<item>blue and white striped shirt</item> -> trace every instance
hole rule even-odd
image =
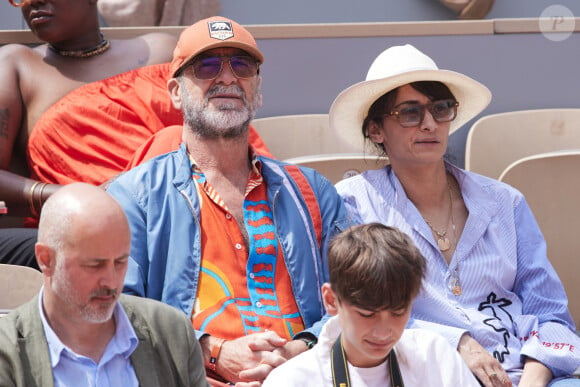
[[[73,386],[96,387],[113,387],[117,386],[130,387],[138,387],[139,385],[130,357],[138,344],[138,339],[132,326],[122,306],[117,302],[113,313],[116,323],[116,330],[115,334],[108,344],[98,364],[89,358],[75,353],[63,344],[46,320],[42,305],[43,290],[41,290],[39,300],[40,314],[49,349],[55,387],[69,387]]]
[[[561,282],[547,257],[545,241],[529,207],[521,193],[508,185],[446,164],[446,168],[458,181],[464,201],[469,213],[465,226],[449,266],[440,251],[429,227],[418,210],[408,198],[399,180],[390,167],[367,172],[339,182],[336,186],[350,214],[359,223],[378,222],[397,227],[411,236],[427,260],[428,268],[422,291],[414,302],[412,312],[413,326],[435,330],[444,336],[456,347],[462,334],[467,332],[500,361],[514,383],[518,383],[522,371],[524,356],[533,357],[550,368],[555,377],[572,374],[580,364],[580,338],[574,333],[575,327],[567,307],[567,298]],[[454,296],[451,285],[456,275],[459,279],[463,294]]]

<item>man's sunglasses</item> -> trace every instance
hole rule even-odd
[[[395,109],[390,112],[385,114],[384,116],[394,116],[402,127],[414,127],[419,125],[423,122],[425,115],[425,111],[428,110],[435,121],[440,123],[453,121],[456,117],[457,113],[458,102],[452,99],[448,99],[446,100],[438,100],[424,105],[411,103],[404,103],[400,105]]]
[[[232,56],[220,56],[202,57],[194,59],[189,65],[192,67],[195,77],[202,80],[209,80],[217,78],[222,71],[224,61],[228,62],[231,70],[236,77],[241,78],[250,78],[257,75],[259,72],[259,63],[252,56],[238,55]]]

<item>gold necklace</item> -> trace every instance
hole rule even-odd
[[[433,227],[430,221],[425,218],[426,222],[432,231],[436,234],[437,238],[437,244],[440,251],[444,252],[448,251],[451,247],[451,243],[449,239],[446,235],[447,235],[447,227],[444,231],[439,231]],[[446,227],[451,219],[452,227],[455,231],[455,225],[453,220],[452,203],[452,199],[451,188],[448,181],[447,181],[449,197],[450,202],[448,218],[447,217]]]
[[[451,243],[447,236],[447,228],[442,232],[440,232],[434,228],[430,222],[426,218],[425,220],[432,231],[436,234],[438,247],[442,253],[443,252],[448,251],[451,247]],[[459,296],[462,295],[462,289],[459,276],[459,269],[458,264],[451,275],[448,285],[450,289],[455,296]],[[453,213],[452,209],[453,205],[452,192],[451,186],[447,178],[448,191],[449,193],[450,205],[449,216],[448,214],[447,224],[451,221],[452,230],[454,235],[455,245],[457,245],[457,240],[456,227]]]
[[[104,34],[100,33],[101,41],[98,45],[87,49],[81,50],[62,50],[57,48],[53,45],[49,43],[48,47],[57,54],[61,56],[67,57],[78,58],[87,58],[99,55],[107,51],[110,47],[110,41],[104,38]]]
[[[462,289],[459,276],[459,261],[457,261],[455,270],[454,271],[452,277],[451,287],[452,293],[456,296],[460,296],[462,293]],[[453,213],[451,213],[451,222],[453,234],[454,234],[455,244],[457,247],[457,241],[456,228],[454,220]]]

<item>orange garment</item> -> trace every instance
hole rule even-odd
[[[178,149],[181,144],[183,125],[173,125],[159,131],[144,142],[137,150],[129,161],[125,169],[128,170],[156,156],[170,152]],[[250,123],[249,132],[249,141],[253,149],[258,153],[265,156],[272,157],[272,155],[254,127]]]
[[[32,131],[28,145],[28,160],[32,178],[49,183],[64,184],[80,181],[98,185],[113,177],[124,169],[128,161],[138,147],[157,131],[167,126],[181,124],[182,120],[181,112],[174,108],[169,97],[166,86],[169,72],[169,63],[140,68],[99,81],[84,85],[65,96],[45,112]]]
[[[27,153],[30,172],[33,179],[54,184],[67,184],[78,181],[99,185],[123,171],[137,149],[147,141],[153,141],[151,137],[165,127],[182,124],[182,113],[173,107],[166,86],[169,75],[169,63],[143,67],[102,80],[87,84],[69,93],[46,111],[36,124],[29,138]],[[255,131],[251,131],[250,140],[256,143],[255,148],[262,152],[266,147]],[[178,148],[179,142],[174,145],[168,151]],[[176,139],[182,139],[180,133]]]
[[[268,202],[266,186],[260,173],[259,163],[255,160],[253,170],[247,184],[244,202],[244,226],[248,234],[247,249],[240,227],[215,189],[206,181],[202,171],[193,166],[193,177],[196,182],[201,204],[200,225],[202,230],[221,230],[221,232],[202,232],[202,260],[197,294],[192,318],[195,329],[207,332],[214,336],[230,340],[254,333],[270,330],[285,338],[290,339],[305,328],[294,297],[289,273],[285,265],[282,249],[277,240],[271,208]]]

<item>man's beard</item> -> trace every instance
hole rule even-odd
[[[249,124],[253,118],[258,104],[260,90],[257,87],[251,103],[248,103],[246,96],[241,87],[236,85],[230,86],[216,85],[209,90],[202,101],[193,99],[186,87],[181,87],[182,110],[184,118],[184,124],[190,128],[195,134],[203,138],[213,139],[220,138],[238,138],[247,132]],[[210,109],[209,100],[212,96],[219,94],[230,94],[239,96],[242,102],[242,107],[237,107],[237,103],[233,101],[229,103],[222,103],[217,110]]]
[[[65,304],[68,309],[77,309],[73,311],[78,313],[84,321],[95,324],[107,322],[112,317],[115,305],[118,298],[118,293],[116,289],[107,289],[103,288],[95,290],[90,294],[88,300],[84,300],[79,297],[70,280],[64,267],[57,267],[63,263],[57,261],[57,263],[51,286],[53,291]],[[107,296],[109,295],[114,295],[114,301],[109,305],[94,305],[90,303],[93,297]]]

